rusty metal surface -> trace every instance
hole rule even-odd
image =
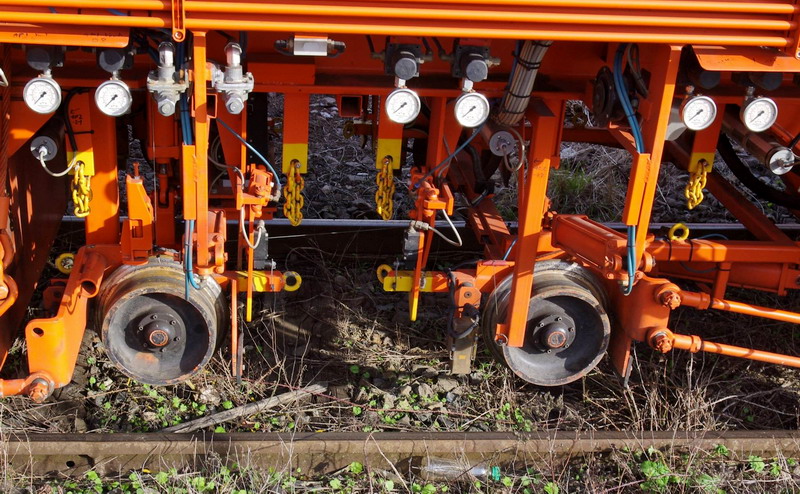
[[[779,452],[788,456],[800,453],[800,431],[642,432],[599,431],[595,432],[550,431],[524,434],[502,433],[306,433],[288,434],[266,433],[218,434],[49,434],[24,437],[5,437],[4,450],[12,469],[35,474],[77,474],[92,468],[101,473],[124,472],[146,468],[154,472],[171,467],[196,466],[206,459],[218,457],[226,463],[281,470],[298,468],[307,473],[332,472],[357,460],[369,468],[391,468],[389,463],[400,470],[414,459],[430,456],[467,460],[474,464],[489,460],[493,465],[524,464],[547,458],[562,458],[623,449],[637,450],[675,448],[688,451],[709,450],[722,443],[736,454],[773,456]]]

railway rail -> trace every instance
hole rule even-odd
[[[161,471],[170,468],[194,467],[205,458],[218,457],[226,464],[238,464],[279,471],[300,471],[306,474],[323,474],[339,470],[354,462],[359,462],[372,469],[407,471],[411,464],[427,457],[459,460],[471,465],[487,463],[506,466],[549,459],[577,457],[620,450],[641,451],[649,448],[694,451],[709,451],[722,444],[737,456],[760,455],[772,457],[779,453],[789,457],[800,454],[800,431],[753,430],[749,431],[667,431],[645,432],[607,431],[547,431],[521,434],[507,433],[466,433],[454,432],[432,433],[410,432],[360,433],[327,432],[323,433],[145,434],[48,434],[4,437],[4,448],[9,465],[17,471],[27,471],[35,475],[54,474],[76,475],[91,469],[103,475],[125,473],[134,470]]]
[[[409,225],[409,220],[305,219],[300,227],[293,226],[288,219],[276,218],[268,223],[269,241],[269,253],[279,259],[295,249],[312,246],[336,255],[373,256],[384,260],[397,254],[405,231]],[[710,235],[721,235],[731,239],[748,239],[752,237],[743,225],[736,223],[685,223],[692,237],[704,237]],[[464,252],[466,256],[483,248],[472,234],[467,223],[463,221],[454,221],[454,225],[458,230],[464,245],[458,249],[436,238],[433,240],[437,253],[453,253]],[[64,216],[62,234],[82,233],[82,225],[79,218],[72,216]],[[800,234],[800,223],[787,223],[778,225],[780,230],[790,236]],[[671,229],[676,223],[652,223],[651,228],[655,231],[665,232]],[[610,221],[604,225],[616,231],[624,231],[625,224]],[[516,221],[507,221],[506,226],[514,234],[519,226]],[[234,230],[239,226],[237,220],[228,220],[228,230]]]

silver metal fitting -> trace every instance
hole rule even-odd
[[[241,113],[244,109],[249,93],[253,91],[254,85],[254,79],[251,72],[244,73],[241,63],[242,50],[239,44],[231,42],[225,48],[226,59],[227,65],[224,70],[218,69],[214,71],[213,80],[213,86],[217,92],[223,95],[226,109],[229,113],[236,115]]]
[[[175,46],[170,42],[164,42],[159,45],[159,64],[158,69],[150,72],[147,79],[147,85],[148,91],[152,93],[158,109],[159,113],[164,116],[169,116],[174,115],[180,95],[188,89],[188,83],[180,78],[180,72],[176,69],[174,60]]]
[[[36,159],[42,159],[45,161],[51,161],[58,153],[58,146],[56,142],[52,137],[45,135],[36,136],[31,142],[30,151]]]

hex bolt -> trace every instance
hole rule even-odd
[[[50,386],[48,382],[40,378],[36,378],[30,385],[28,390],[28,394],[32,401],[36,403],[41,403],[49,396],[50,392]]]
[[[651,346],[658,351],[662,353],[667,353],[672,350],[673,346],[672,342],[668,336],[665,332],[657,332],[651,337],[650,342]]]
[[[660,294],[659,298],[662,306],[669,308],[670,310],[674,310],[678,308],[681,304],[682,300],[679,294],[671,290],[667,290]]]

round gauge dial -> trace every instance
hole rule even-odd
[[[393,122],[401,124],[406,124],[415,120],[419,113],[421,108],[421,104],[420,99],[417,93],[407,88],[398,88],[393,91],[386,97],[385,104],[387,115]]]
[[[38,77],[29,81],[26,85],[23,92],[23,98],[28,107],[35,112],[41,114],[49,114],[54,112],[61,104],[61,89],[58,83],[50,77]]]
[[[116,117],[126,114],[130,110],[132,102],[132,96],[129,87],[123,82],[118,80],[112,79],[101,84],[97,89],[95,95],[95,101],[99,109],[106,115]]]
[[[708,128],[715,120],[717,113],[717,108],[715,102],[710,98],[706,96],[691,96],[684,101],[681,107],[681,117],[684,124],[689,129],[693,131],[698,131]]]
[[[791,150],[785,147],[777,147],[769,152],[766,158],[767,165],[774,174],[781,175],[788,173],[795,165],[797,158]]]
[[[455,115],[458,122],[464,127],[471,128],[479,126],[489,117],[490,111],[490,105],[488,99],[482,94],[475,92],[469,92],[461,95],[457,100],[455,104]]]
[[[773,99],[765,97],[759,97],[748,100],[742,108],[740,114],[740,119],[751,132],[761,132],[767,130],[774,124],[777,119],[778,113],[778,107]]]

